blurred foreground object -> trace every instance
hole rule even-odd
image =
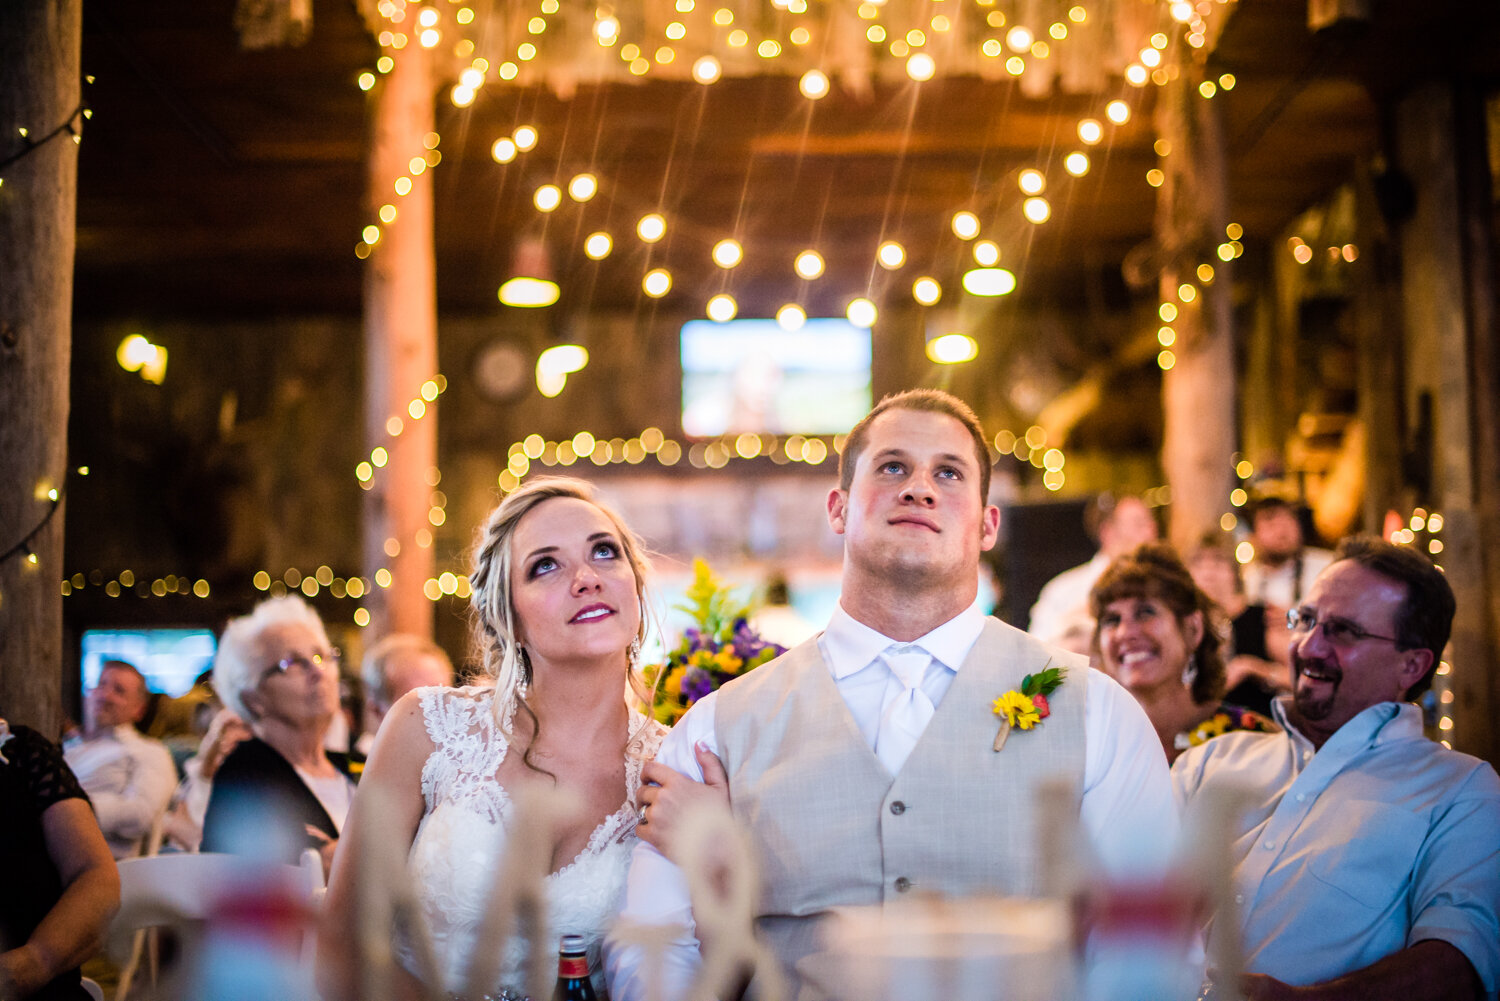
[[[155,996],[166,998],[213,998],[217,1001],[312,1001],[315,997],[312,973],[314,919],[325,881],[318,853],[309,848],[296,866],[225,854],[168,854],[120,862],[122,907],[108,934],[111,957],[121,960],[128,954],[136,929],[164,927],[175,933],[179,943],[178,960],[155,985]]]
[[[984,998],[1000,1001],[1028,1001],[1035,998],[1072,999],[1078,996],[1067,907],[1059,900],[1004,898],[947,901],[936,899],[901,901],[894,906],[840,909],[828,930],[826,951],[812,955],[801,968],[827,997],[861,998],[865,1001]]]

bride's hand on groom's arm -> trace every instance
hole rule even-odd
[[[669,858],[673,858],[674,841],[685,817],[694,810],[707,809],[728,810],[730,803],[727,775],[721,760],[701,743],[694,746],[694,754],[704,777],[704,782],[698,782],[668,766],[657,762],[646,763],[642,772],[642,785],[636,797],[642,816],[636,829],[639,837]]]

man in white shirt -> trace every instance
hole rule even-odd
[[[990,465],[985,439],[969,407],[943,392],[919,390],[888,397],[850,433],[840,460],[840,485],[828,495],[829,525],[846,539],[840,604],[822,635],[697,702],[668,736],[656,760],[699,779],[694,747],[700,744],[722,757],[734,812],[758,850],[765,874],[756,927],[794,984],[797,960],[815,948],[819,921],[832,906],[889,902],[914,890],[944,894],[1038,892],[1035,815],[1014,805],[1034,801],[1035,783],[1048,776],[1068,782],[1081,798],[1081,827],[1106,855],[1127,845],[1170,846],[1178,826],[1163,754],[1146,717],[1123,689],[1076,657],[1044,645],[974,609],[980,554],[997,540],[999,511],[986,503]],[[644,842],[633,859],[623,917],[633,922],[675,929],[663,973],[664,995],[648,998],[643,948],[609,940],[605,965],[616,1001],[662,1001],[682,997],[701,962],[682,872]],[[995,700],[1049,666],[1065,668],[1063,683],[1050,696],[1050,715],[1027,729],[1015,728],[997,753]]]
[[[1233,785],[1254,790],[1255,798],[1233,829],[1233,881],[1246,961],[1245,994],[1255,1001],[1283,998],[1418,1001],[1495,997],[1500,973],[1500,779],[1490,765],[1426,739],[1419,708],[1407,702],[1426,690],[1448,638],[1456,601],[1445,577],[1421,553],[1372,538],[1353,538],[1342,544],[1333,564],[1318,577],[1292,616],[1293,694],[1272,704],[1284,733],[1231,733],[1187,751],[1172,766],[1177,794],[1186,803],[1208,787]]]
[[[1089,612],[1089,594],[1094,584],[1113,560],[1145,543],[1159,539],[1159,527],[1151,511],[1140,498],[1126,495],[1115,499],[1106,495],[1097,499],[1087,520],[1098,520],[1096,533],[1101,548],[1090,561],[1063,572],[1045,584],[1030,612],[1028,632],[1044,642],[1057,644],[1084,652],[1092,639],[1094,622]],[[1082,643],[1080,648],[1071,644],[1075,640]]]
[[[1333,560],[1333,553],[1325,549],[1305,546],[1301,522],[1295,508],[1282,498],[1271,496],[1258,500],[1248,513],[1254,556],[1243,572],[1245,594],[1250,603],[1264,605],[1276,615],[1297,607],[1315,579]]]
[[[91,799],[99,824],[116,859],[135,855],[156,819],[164,813],[177,783],[177,772],[169,751],[161,742],[142,736],[133,725],[144,717],[148,702],[146,680],[134,666],[121,661],[108,661],[102,666],[97,686],[85,696],[85,734],[65,748],[64,757]]]

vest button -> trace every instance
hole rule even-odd
[[[894,815],[898,816],[904,813],[906,809],[906,806],[903,801],[895,801],[890,804],[890,812]]]
[[[898,892],[905,893],[911,888],[911,880],[903,876],[897,878],[894,883],[895,888]]]

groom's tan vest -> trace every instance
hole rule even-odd
[[[991,617],[900,773],[893,780],[863,738],[840,695],[814,639],[721,689],[716,706],[716,740],[729,777],[733,810],[758,851],[764,883],[756,927],[795,985],[794,964],[817,948],[817,920],[832,906],[875,904],[918,892],[950,895],[1035,893],[1038,889],[1035,790],[1041,780],[1064,777],[1081,793],[1085,753],[1084,702],[1087,660],[1046,646]],[[1013,730],[1001,753],[992,749],[998,726],[992,701],[1049,663],[1069,673],[1050,699],[1051,715],[1032,731]]]

